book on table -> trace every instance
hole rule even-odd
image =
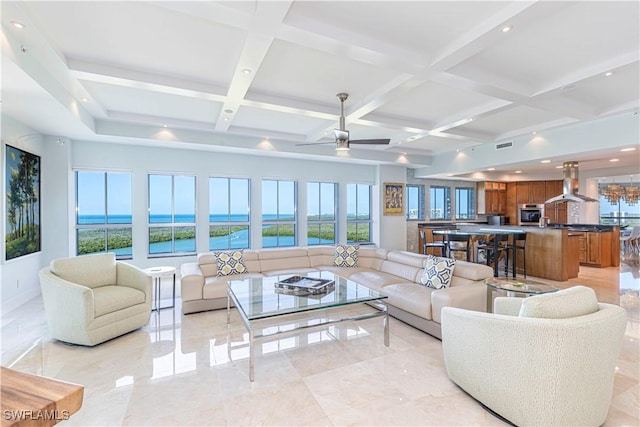
[[[335,284],[334,280],[325,279],[301,276],[299,275],[294,275],[294,276],[278,281],[275,284],[276,289],[290,292],[297,295],[313,295],[326,293],[334,289]]]

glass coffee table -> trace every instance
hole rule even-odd
[[[492,277],[485,279],[484,283],[487,287],[487,313],[493,313],[493,291],[505,291],[507,296],[518,296],[525,297],[533,295],[555,292],[560,290],[554,286],[526,279],[522,280],[503,278]]]
[[[312,327],[316,327],[345,321],[362,320],[382,316],[383,320],[385,346],[389,346],[389,321],[386,300],[387,296],[353,281],[329,272],[314,272],[303,275],[307,277],[334,280],[334,284],[326,293],[315,295],[300,295],[295,292],[277,289],[276,282],[289,278],[295,274],[251,279],[229,281],[227,285],[227,324],[230,324],[231,301],[234,304],[249,334],[249,355],[250,381],[254,381],[254,344],[255,340]],[[274,322],[280,322],[289,316],[306,312],[318,312],[320,319],[286,328],[267,328],[260,324],[261,333],[255,333],[256,322],[267,319],[274,319]],[[350,305],[367,303],[371,306],[372,312],[344,317],[345,310],[331,310]],[[329,319],[329,314],[336,316]]]

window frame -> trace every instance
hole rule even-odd
[[[299,233],[298,226],[298,183],[296,180],[274,179],[265,179],[261,180],[262,205],[261,214],[261,232],[262,240],[261,244],[262,248],[296,247],[298,243],[298,237]],[[280,210],[281,202],[280,198],[281,188],[281,183],[289,183],[293,184],[293,220],[284,220],[280,219]],[[267,182],[276,182],[276,219],[268,220],[264,220],[264,204],[265,188],[264,183]],[[280,229],[286,225],[287,230],[291,225],[293,232],[293,241],[291,245],[281,245],[281,238],[286,236],[280,234]],[[276,226],[276,240],[277,244],[274,246],[265,246],[265,230]]]
[[[146,217],[147,225],[147,258],[160,258],[184,256],[192,256],[197,254],[197,187],[197,178],[196,174],[191,174],[175,172],[149,172],[147,175],[147,186],[148,194],[147,203],[148,213]],[[171,177],[171,221],[167,222],[151,222],[151,218],[152,214],[151,209],[151,176],[160,176]],[[193,197],[194,203],[193,218],[194,222],[176,222],[176,206],[175,193],[176,189],[175,180],[176,177],[188,177],[193,178],[193,189],[194,193]],[[171,228],[171,252],[151,252],[151,234],[153,229],[159,229],[162,228]],[[176,229],[181,228],[193,228],[193,251],[176,251],[176,239]]]
[[[472,187],[454,187],[455,212],[454,216],[455,220],[475,220],[477,217],[476,208],[475,210],[476,202],[476,189]],[[466,217],[460,217],[460,207],[461,205],[459,195],[462,191],[468,192],[466,207],[468,213],[470,211],[470,215]]]
[[[312,181],[307,183],[307,231],[306,242],[307,246],[311,246],[327,244],[336,244],[338,235],[338,184],[335,182]],[[332,202],[333,210],[331,220],[321,219],[323,215],[322,206],[323,199],[322,196],[322,184],[326,185],[329,184],[333,186],[333,198]],[[318,184],[318,198],[319,218],[316,220],[309,220],[309,185]],[[327,243],[320,242],[322,234],[323,225],[333,225],[333,238],[331,242]],[[309,231],[313,226],[317,226],[320,234],[317,238],[318,242],[314,243],[310,242]]]
[[[210,176],[208,181],[209,187],[209,243],[208,245],[209,251],[249,249],[251,245],[251,179],[247,178],[216,176]],[[211,208],[212,204],[211,193],[211,183],[213,179],[223,180],[227,180],[227,195],[228,221],[212,221],[211,218],[213,215]],[[232,181],[246,181],[246,188],[247,198],[246,202],[247,212],[247,220],[237,221],[233,220],[232,206],[234,198],[232,192]],[[228,227],[227,248],[213,248],[211,245],[212,231],[212,227]],[[234,230],[232,231],[234,227],[246,227],[247,233],[247,241],[246,245],[238,246],[232,244]]]
[[[106,253],[112,251],[116,253],[116,259],[121,260],[128,260],[133,259],[133,173],[129,171],[107,170],[96,170],[74,169],[75,189],[75,247],[76,256],[88,254],[101,253]],[[82,173],[100,174],[103,176],[104,206],[104,210],[103,214],[104,222],[100,223],[90,223],[82,224],[79,222],[81,205],[80,207],[79,174]],[[130,222],[126,223],[109,223],[109,174],[120,174],[129,176],[130,209]],[[102,251],[80,253],[80,234],[82,230],[99,230],[102,232],[104,241],[104,250]],[[109,249],[109,242],[110,232],[130,229],[131,250],[128,254],[119,254],[113,249]]]
[[[451,189],[449,186],[435,185],[430,185],[429,190],[429,220],[451,220]],[[442,206],[443,216],[441,217],[436,217],[432,215],[437,206],[434,207],[434,196],[431,192],[435,190],[445,190],[442,196],[443,208]]]
[[[421,184],[406,184],[406,207],[406,219],[409,221],[425,221],[425,186]],[[412,198],[411,195],[411,190],[416,188],[418,192],[417,196],[418,200],[417,199],[418,210],[416,218],[410,218],[410,206]]]
[[[355,188],[355,204],[356,210],[355,215],[355,219],[349,220],[349,209],[347,208],[347,235],[346,237],[347,243],[358,244],[371,244],[372,226],[372,201],[373,187],[371,184],[353,183],[347,183],[347,206],[349,205],[349,198],[351,194],[352,188]],[[368,219],[359,219],[359,213],[358,208],[360,204],[359,201],[359,188],[365,185],[368,189]],[[369,239],[366,241],[361,241],[357,239],[359,234],[358,230],[363,223],[367,225]],[[356,240],[349,239],[349,231],[350,225],[355,225],[355,232]]]

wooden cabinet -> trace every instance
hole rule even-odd
[[[517,204],[543,204],[546,200],[546,181],[530,181],[528,182],[518,182],[516,188],[516,198]]]
[[[580,264],[596,267],[607,267],[612,266],[612,256],[611,252],[612,248],[612,232],[581,232],[579,236],[579,258]]]
[[[478,214],[495,214],[502,215],[506,214],[507,187],[506,183],[502,182],[478,182],[477,197],[477,210]]]
[[[558,195],[562,194],[563,190],[563,180],[555,180],[551,181],[545,181],[545,200],[547,200]]]
[[[568,202],[556,202],[558,203],[545,204],[545,208],[544,215],[550,219],[550,223],[555,224],[566,224],[568,220]]]

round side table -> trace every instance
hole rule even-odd
[[[484,283],[487,287],[487,313],[493,313],[493,292],[494,290],[506,292],[507,296],[519,296],[523,297],[559,291],[559,289],[554,286],[526,279],[522,281],[514,279],[492,277],[485,279]]]
[[[154,292],[155,308],[152,308],[152,311],[156,311],[162,309],[175,307],[176,273],[176,268],[168,266],[162,266],[158,267],[151,267],[143,270],[153,278],[154,286]],[[164,307],[160,307],[161,295],[161,280],[166,277],[172,277],[173,282],[172,285],[172,305]]]

